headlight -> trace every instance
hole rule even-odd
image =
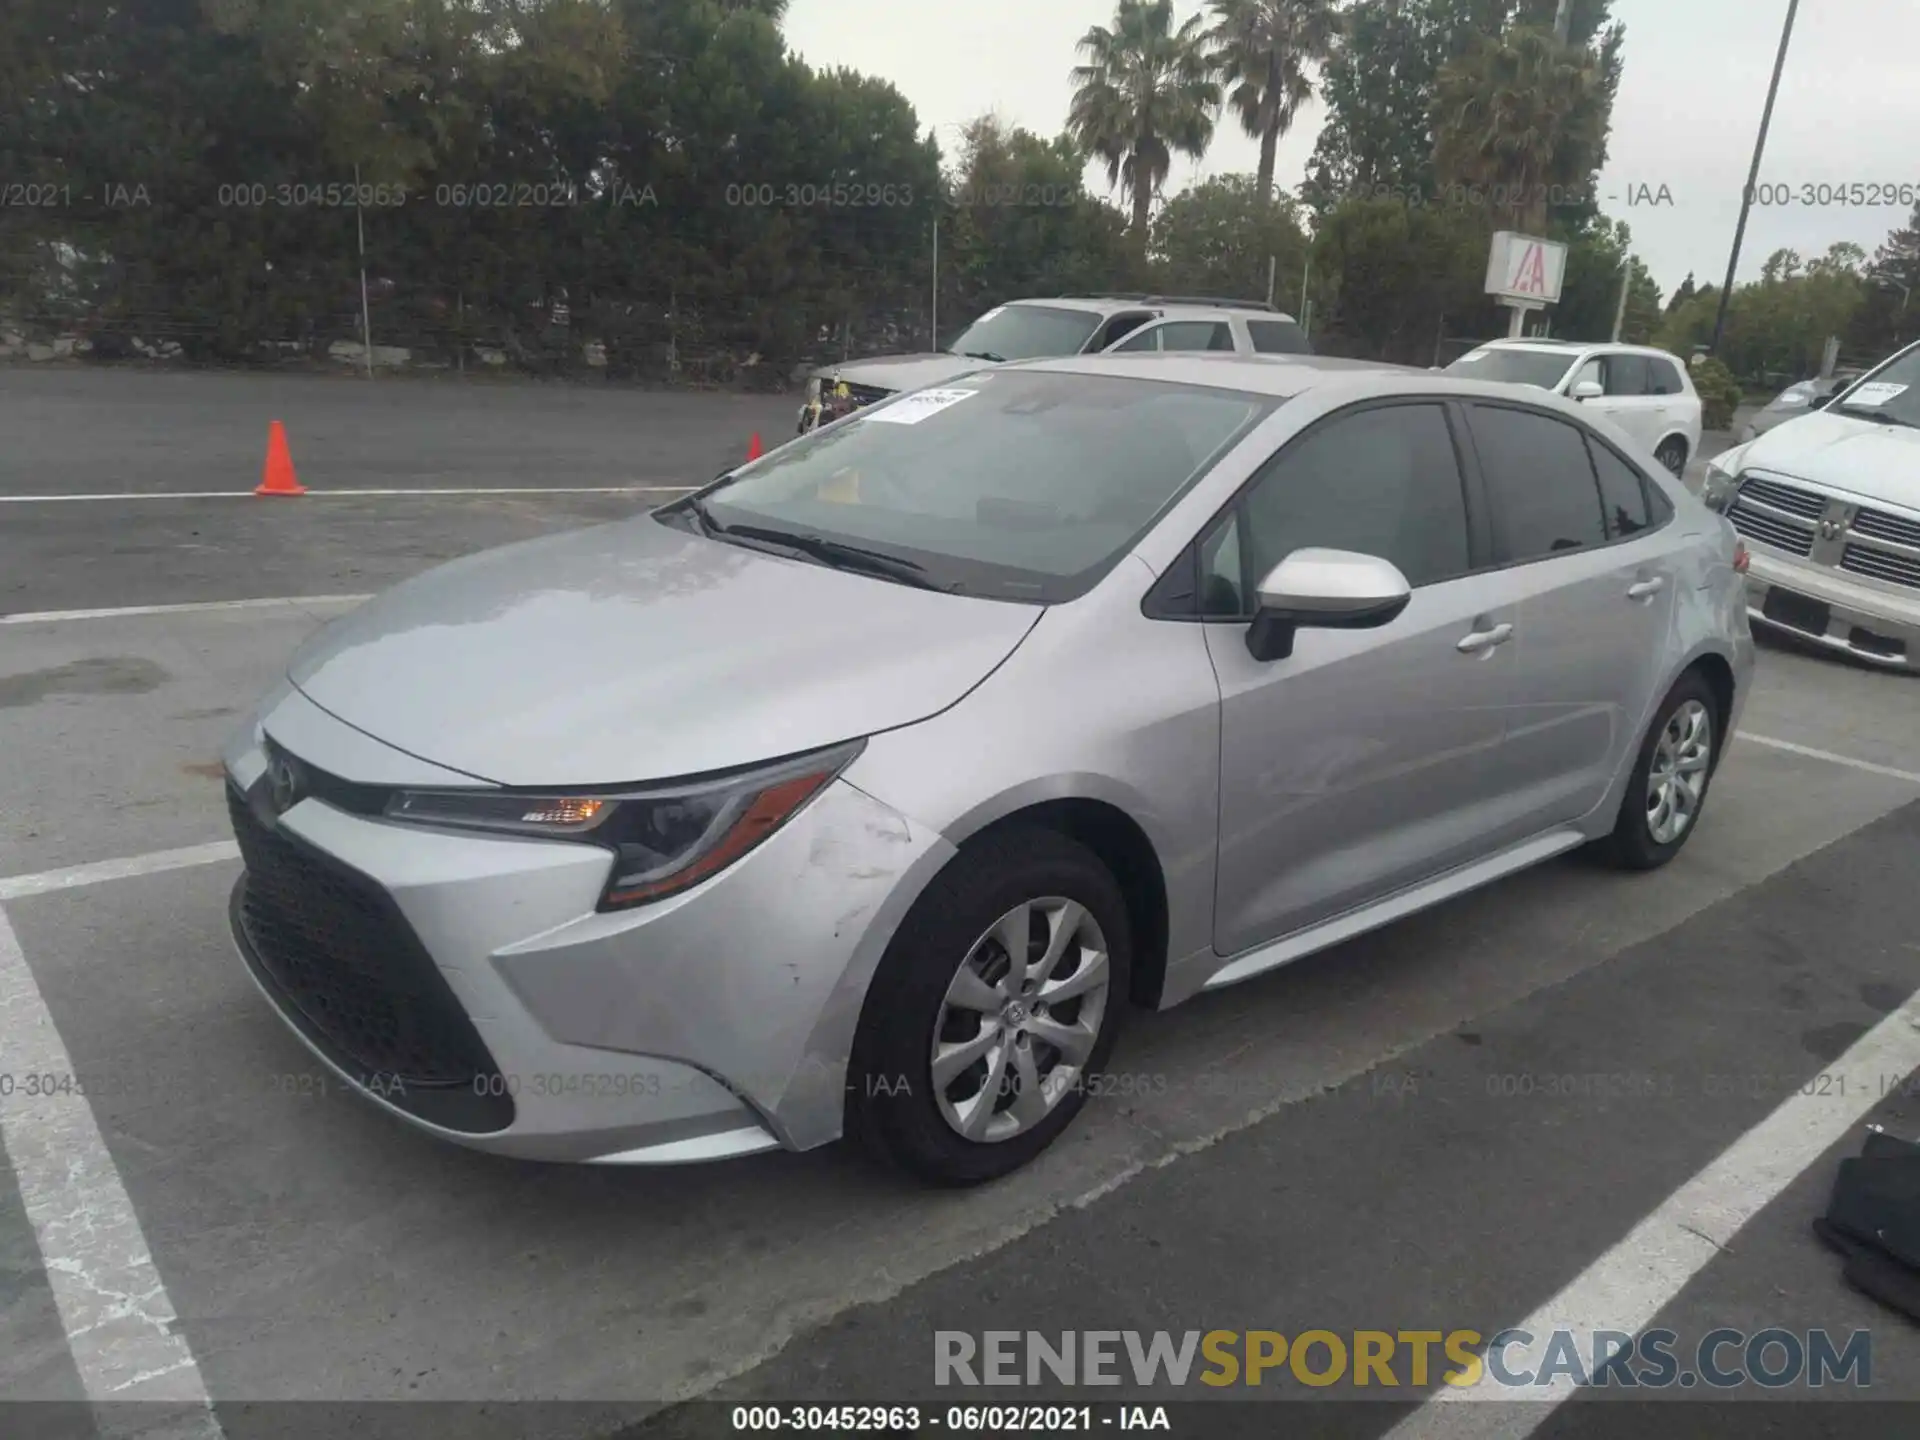
[[[1708,462],[1700,494],[1702,501],[1715,511],[1723,513],[1729,508],[1739,487],[1738,461],[1729,466],[1722,463],[1723,457],[1716,457]]]
[[[606,911],[640,905],[687,889],[731,865],[776,831],[860,752],[863,740],[724,778],[600,795],[550,795],[493,791],[401,791],[385,807],[389,819],[411,823],[544,837],[600,845],[615,857],[599,908]]]

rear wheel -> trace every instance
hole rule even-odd
[[[1087,848],[1056,832],[1036,829],[989,837],[959,856],[918,901],[886,953],[869,992],[855,1044],[848,1099],[849,1131],[884,1156],[934,1184],[971,1185],[1003,1176],[1033,1159],[1073,1121],[1113,1048],[1128,992],[1131,944],[1125,903],[1111,874]]]
[[[1677,477],[1683,476],[1688,458],[1688,447],[1682,438],[1675,436],[1664,441],[1655,452],[1657,459],[1673,474]]]
[[[1623,868],[1645,870],[1663,866],[1679,852],[1698,825],[1717,760],[1719,737],[1716,700],[1709,684],[1695,671],[1682,676],[1656,711],[1656,718],[1640,749],[1613,833],[1598,846],[1605,859]]]

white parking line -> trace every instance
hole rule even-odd
[[[85,1394],[90,1401],[166,1402],[182,1408],[185,1427],[167,1432],[215,1438],[222,1434],[197,1367],[131,1204],[84,1094],[56,1086],[36,1091],[25,1082],[27,1076],[70,1077],[73,1066],[4,911],[0,909],[0,1047],[13,1083],[0,1087],[0,1131]]]
[[[0,625],[48,623],[93,619],[176,615],[229,610],[264,609],[298,609],[360,604],[371,598],[370,594],[277,597],[125,607],[0,614]]]
[[[239,852],[234,841],[221,841],[32,874],[0,878],[0,902],[4,902],[114,880],[237,859]]]
[[[698,487],[684,486],[632,485],[628,486],[570,487],[332,488],[305,490],[300,496],[275,498],[383,497],[444,496],[684,494]],[[0,503],[38,504],[170,500],[244,499],[257,497],[252,489],[201,492],[127,492],[38,495],[0,495]]]
[[[1882,1098],[1889,1081],[1900,1081],[1920,1067],[1920,992],[1876,1025],[1823,1073],[1836,1077],[1833,1087],[1797,1093],[1739,1139],[1544,1305],[1513,1327],[1535,1338],[1505,1347],[1507,1373],[1538,1373],[1553,1332],[1562,1330],[1588,1337],[1601,1330],[1638,1334],[1687,1283],[1713,1260],[1747,1222],[1861,1121]],[[1443,1389],[1386,1435],[1393,1440],[1523,1440],[1577,1390],[1571,1378],[1558,1371],[1549,1383],[1522,1392],[1502,1388],[1486,1378],[1473,1388]],[[1590,1339],[1580,1346],[1580,1354],[1592,1354]],[[1505,1401],[1499,1406],[1461,1402]]]
[[[1868,773],[1920,785],[1920,773],[1882,765],[1827,751],[1767,737],[1739,732],[1735,736],[1736,742],[1741,740]]]

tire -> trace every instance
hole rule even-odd
[[[1035,828],[988,836],[967,847],[917,901],[883,956],[866,998],[849,1069],[847,1130],[870,1151],[930,1183],[954,1187],[975,1185],[1007,1175],[1032,1160],[1068,1127],[1105,1070],[1130,992],[1131,938],[1125,901],[1111,873],[1087,847],[1057,832]],[[1011,952],[998,936],[1021,927],[1011,916],[1025,904],[1028,965],[1044,960],[1048,937],[1064,932],[1068,937],[1045,985],[1024,999],[1013,984]],[[944,1085],[935,1086],[935,1043],[951,1054]],[[1004,1080],[989,1101],[986,1087],[997,1062]],[[963,1053],[970,1047],[988,1047],[975,1058]],[[1071,1043],[1058,1049],[1043,1034]]]
[[[1683,674],[1661,703],[1636,756],[1613,832],[1595,846],[1601,859],[1623,870],[1651,870],[1664,865],[1676,856],[1699,825],[1717,765],[1722,741],[1718,702],[1712,689],[1697,671]],[[1677,833],[1668,833],[1655,823],[1662,814],[1655,800],[1654,775],[1656,763],[1666,770],[1670,753],[1691,762],[1681,773],[1697,779],[1697,795]],[[1695,732],[1695,723],[1704,724],[1704,754],[1686,743],[1675,749],[1668,731],[1682,738]]]
[[[1657,459],[1676,477],[1683,477],[1689,456],[1686,442],[1677,436],[1666,439],[1655,452]]]

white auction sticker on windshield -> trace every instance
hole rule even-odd
[[[872,411],[866,418],[874,422],[910,425],[916,424],[978,393],[974,390],[946,388],[925,390],[911,394],[887,406]]]
[[[1886,382],[1874,382],[1861,385],[1845,398],[1844,403],[1850,407],[1854,406],[1877,407],[1905,393],[1910,387],[1906,384]]]

